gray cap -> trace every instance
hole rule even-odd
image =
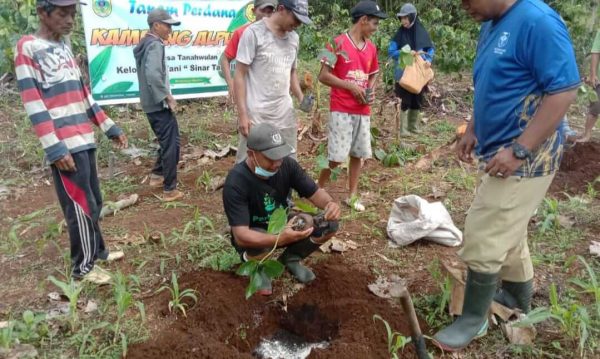
[[[272,160],[279,160],[295,152],[294,148],[290,145],[286,144],[280,131],[275,127],[269,124],[263,123],[251,127],[247,139],[247,148],[256,151],[260,152],[268,158]]]
[[[279,0],[279,5],[282,5],[289,10],[293,12],[296,18],[301,22],[308,25],[312,23],[312,21],[308,15],[308,0]]]
[[[395,16],[400,17],[404,17],[409,15],[410,14],[417,14],[417,10],[415,6],[414,5],[410,3],[406,3],[401,7],[400,12]]]
[[[277,6],[277,0],[254,0],[254,8],[257,9],[262,9],[269,6],[276,8]]]
[[[161,22],[166,24],[178,26],[182,23],[179,20],[173,19],[169,13],[165,9],[161,8],[155,8],[148,14],[147,21],[150,26],[156,22]]]

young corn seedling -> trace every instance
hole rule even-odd
[[[278,236],[276,242],[270,252],[260,260],[252,259],[247,261],[240,266],[236,272],[238,275],[250,277],[250,283],[246,289],[245,296],[247,300],[258,291],[262,284],[262,277],[266,276],[271,279],[279,278],[284,270],[284,265],[278,261],[269,259],[277,247],[277,241],[279,240],[279,236],[284,229],[287,223],[287,211],[280,207],[275,210],[270,216],[267,232]]]
[[[160,288],[157,292],[161,292],[165,290],[169,290],[172,299],[169,302],[168,307],[170,312],[176,311],[180,311],[186,318],[187,316],[186,309],[189,305],[183,301],[186,298],[190,298],[196,304],[198,299],[196,295],[196,291],[192,289],[185,289],[181,292],[180,290],[176,273],[172,272],[171,282],[171,286],[165,285]]]
[[[55,285],[61,289],[64,295],[68,298],[69,302],[69,321],[71,332],[75,333],[78,321],[77,304],[78,299],[83,287],[76,282],[72,277],[69,282],[63,282],[57,279],[53,276],[49,276],[48,279]]]
[[[115,275],[113,278],[113,296],[116,305],[117,317],[113,327],[113,334],[114,332],[113,342],[116,343],[119,338],[122,338],[123,334],[121,331],[121,321],[125,316],[126,311],[130,308],[135,305],[138,309],[142,318],[142,321],[145,321],[145,310],[144,305],[142,302],[134,300],[133,294],[139,292],[139,283],[136,277],[132,276],[130,281],[128,277],[124,275],[119,271]]]
[[[379,315],[373,315],[373,321],[379,320],[385,325],[387,336],[388,352],[391,358],[395,359],[399,359],[398,351],[401,351],[407,344],[411,342],[411,338],[401,335],[401,333],[393,331],[388,322]]]

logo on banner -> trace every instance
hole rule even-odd
[[[95,14],[100,17],[105,17],[109,16],[112,12],[112,5],[111,0],[92,0],[92,8]]]

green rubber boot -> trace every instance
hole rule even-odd
[[[527,313],[530,311],[532,295],[533,295],[533,279],[525,282],[518,282],[502,281],[501,289],[496,294],[494,297],[495,301],[509,308],[519,308],[523,313]]]
[[[411,135],[410,131],[408,129],[408,116],[409,110],[405,110],[407,111],[401,111],[400,114],[400,136],[402,137],[406,137]]]
[[[412,133],[418,134],[421,133],[420,128],[419,130],[420,115],[420,111],[411,109],[412,110],[408,110],[408,131]]]
[[[278,259],[283,264],[284,264],[297,280],[302,283],[308,283],[316,278],[315,274],[307,267],[300,263],[300,261],[307,257],[312,253],[319,248],[321,244],[313,243],[310,238],[306,238],[287,247]]]
[[[472,340],[483,336],[487,333],[488,323],[488,312],[495,294],[499,275],[495,274],[478,273],[469,269],[467,276],[462,314],[454,323],[438,332],[433,338],[433,343],[443,350],[451,352],[460,350],[466,347]]]

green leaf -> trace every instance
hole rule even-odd
[[[250,278],[250,282],[246,290],[245,296],[247,300],[248,299],[261,287],[262,283],[262,277],[260,271],[255,271]]]
[[[327,49],[321,49],[316,58],[320,61],[324,61],[328,66],[333,67],[334,67],[337,62],[337,56],[329,50]]]
[[[249,260],[246,262],[242,263],[236,272],[237,275],[244,276],[249,276],[253,273],[256,272],[257,268],[259,262],[255,260]]]
[[[269,221],[268,228],[267,232],[271,234],[278,234],[283,231],[287,223],[287,211],[283,208],[279,206],[271,215]]]
[[[329,168],[329,161],[325,155],[321,155],[316,158],[317,165],[317,169],[320,170]]]
[[[117,94],[126,92],[130,89],[133,84],[133,82],[129,81],[125,81],[121,82],[118,82],[111,85],[106,88],[102,91],[102,94]]]
[[[111,58],[112,46],[108,46],[103,50],[91,61],[89,69],[90,69],[91,83],[92,88],[93,88],[100,83],[104,74],[105,73]]]
[[[301,211],[306,213],[315,215],[319,213],[319,209],[310,203],[302,200],[299,201],[296,201],[294,204],[296,208],[297,208]]]
[[[396,166],[400,164],[400,161],[398,155],[395,153],[391,153],[387,155],[386,155],[384,159],[383,160],[383,165],[386,167],[391,167]]]
[[[273,279],[279,277],[283,272],[285,268],[283,264],[276,260],[267,260],[262,263],[262,270],[269,278]]]
[[[247,17],[250,14],[252,14],[253,2],[249,2],[240,9],[230,23],[227,30],[229,32],[231,32],[242,26],[247,23],[253,21]]]
[[[385,151],[382,149],[376,149],[374,153],[375,157],[380,161],[382,161],[385,157],[387,155]]]

